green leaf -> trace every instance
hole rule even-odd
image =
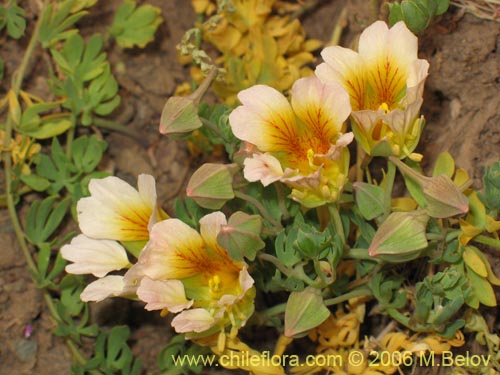
[[[150,42],[151,42],[158,27],[162,22],[161,9],[147,4],[142,5],[138,7],[134,0],[125,0],[116,12],[115,17],[109,31],[110,34],[115,37],[118,44],[121,48],[131,48],[135,46],[143,48]]]
[[[0,30],[7,25],[7,32],[10,37],[17,39],[24,35],[26,25],[25,12],[22,8],[18,6],[16,0],[8,1],[6,6],[0,6]]]
[[[353,187],[356,193],[355,195],[356,203],[361,213],[366,220],[371,220],[383,214],[385,210],[385,192],[382,187],[361,182],[353,183]]]
[[[443,152],[439,154],[439,155],[435,163],[432,175],[435,177],[443,174],[451,178],[452,178],[455,172],[455,163],[453,157],[447,152]]]
[[[486,306],[494,307],[497,306],[497,302],[496,298],[495,293],[490,283],[486,278],[479,275],[470,267],[466,264],[467,273],[467,277],[469,280],[473,293],[480,303]]]
[[[47,190],[50,187],[51,183],[47,178],[42,177],[35,174],[26,175],[22,174],[20,177],[21,181],[27,185],[29,187],[34,190],[38,192],[42,192]]]
[[[35,201],[31,206],[28,212],[26,222],[26,235],[30,242],[41,247],[45,242],[55,231],[58,228],[67,212],[70,203],[69,199],[65,199],[60,202],[56,203],[57,197],[53,196],[44,199],[43,201]]]
[[[39,250],[37,260],[37,267],[40,274],[43,278],[45,277],[48,267],[50,263],[51,251],[50,244],[48,243],[42,243],[40,244],[39,245]]]
[[[84,135],[76,139],[73,143],[71,151],[72,153],[72,160],[78,171],[85,173],[91,173],[97,166],[101,160],[107,147],[107,143],[99,139],[96,135],[88,136]]]
[[[45,7],[41,17],[39,35],[39,40],[44,48],[50,47],[54,45],[59,41],[64,40],[79,32],[77,29],[69,29],[81,18],[88,13],[85,11],[75,11],[75,5],[77,5],[79,0],[64,0],[54,4],[50,4]]]
[[[52,138],[64,133],[68,130],[74,126],[74,122],[66,118],[61,118],[59,119],[42,120],[38,129],[30,131],[24,131],[23,134],[27,135],[36,139],[45,139]]]
[[[292,266],[301,261],[301,258],[298,253],[296,249],[292,245],[292,241],[288,241],[288,238],[283,229],[277,236],[275,240],[275,248],[276,254],[280,262],[287,266]]]
[[[86,45],[80,35],[70,36],[65,42],[61,51],[53,49],[51,51],[54,58],[59,67],[65,74],[66,78],[52,76],[49,85],[53,93],[66,98],[62,106],[69,109],[77,116],[81,116],[81,123],[86,126],[92,125],[94,114],[105,116],[109,114],[120,104],[119,89],[118,84],[113,75],[105,54],[101,52],[103,45],[103,38],[97,34],[92,36]]]
[[[448,9],[450,4],[449,0],[435,0],[436,4],[437,4],[436,7],[435,14],[436,16],[444,14]]]

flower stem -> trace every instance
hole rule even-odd
[[[373,295],[371,291],[368,287],[364,286],[357,289],[351,291],[340,296],[324,300],[325,306],[331,306],[347,301],[352,298],[363,297],[368,297]],[[284,313],[286,309],[286,303],[282,303],[269,308],[259,313],[259,316],[268,319],[274,316]]]
[[[29,270],[35,282],[41,278],[38,268],[30,252],[26,238],[21,226],[15,203],[13,187],[13,183],[12,156],[9,150],[9,146],[12,138],[12,134],[14,127],[14,121],[9,111],[5,125],[4,149],[2,156],[4,163],[5,193],[5,200],[10,220],[12,224],[16,238],[19,244]],[[18,69],[13,75],[11,83],[11,88],[17,98],[20,91],[28,65],[38,41],[41,23],[44,13],[47,10],[45,1],[41,2],[40,16],[35,25],[35,27]],[[45,288],[41,288],[45,302],[48,308],[50,313],[56,322],[60,322],[61,320],[49,291]],[[76,347],[73,341],[69,337],[65,341],[74,358],[78,363],[83,364],[87,362],[86,360]],[[95,370],[91,370],[90,374],[98,375],[101,373]]]
[[[145,148],[149,148],[149,142],[145,139],[143,135],[139,133],[135,130],[113,121],[97,117],[94,117],[93,120],[94,125],[100,128],[118,132],[129,136],[138,142],[142,146]]]
[[[210,130],[223,140],[225,140],[225,138],[224,136],[218,127],[212,122],[204,118],[200,117],[201,121],[202,121],[203,125],[210,129]]]
[[[276,220],[273,218],[262,204],[262,203],[253,197],[244,193],[240,191],[235,191],[234,193],[236,197],[245,201],[253,205],[265,219],[275,227],[276,231],[280,231],[283,229],[281,223]]]
[[[285,192],[282,184],[278,183],[276,183],[272,185],[274,185],[277,193],[278,202],[280,210],[285,221],[289,219],[290,218],[290,214],[286,206],[285,196]]]
[[[343,244],[347,243],[346,242],[342,220],[337,206],[334,204],[329,204],[328,207],[329,212],[334,225],[335,231],[339,236]]]
[[[388,161],[388,168],[386,178],[385,190],[384,201],[385,205],[384,220],[388,217],[391,211],[392,194],[393,188],[396,172],[396,165],[389,160]]]
[[[338,304],[349,300],[350,299],[360,297],[367,297],[372,296],[372,292],[367,286],[363,286],[363,287],[358,288],[337,297],[332,298],[324,300],[324,304],[327,306],[330,306]]]

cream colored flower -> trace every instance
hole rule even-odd
[[[235,330],[244,325],[249,316],[253,313],[253,299],[255,292],[252,279],[244,263],[233,261],[225,250],[217,242],[217,236],[222,225],[227,224],[225,216],[220,211],[204,216],[200,221],[200,233],[178,219],[169,219],[157,223],[152,227],[150,241],[140,255],[137,264],[132,267],[125,276],[126,282],[138,285],[137,294],[140,299],[147,303],[146,309],[151,310],[165,309],[179,313],[172,321],[172,325],[178,333],[198,334],[205,335],[231,327]]]
[[[359,52],[337,46],[326,47],[321,54],[325,62],[316,67],[316,75],[324,82],[335,82],[341,84],[349,94],[352,107],[352,126],[357,140],[366,152],[373,156],[381,155],[385,156],[394,155],[401,158],[408,157],[419,159],[419,155],[412,154],[419,140],[424,122],[419,113],[422,102],[423,88],[429,65],[427,61],[417,57],[418,45],[417,37],[412,34],[403,22],[399,22],[389,29],[383,21],[377,21],[362,32],[359,42]]]
[[[141,174],[138,178],[138,191],[120,178],[112,176],[101,179],[92,179],[89,185],[90,197],[80,199],[77,205],[78,220],[82,233],[89,237],[96,239],[105,239],[121,241],[135,241],[148,240],[150,226],[159,220],[168,217],[157,205],[157,198],[154,178],[149,175]]]
[[[291,197],[308,207],[315,207],[337,200],[346,181],[349,161],[349,154],[346,147],[353,139],[352,133],[343,134],[345,127],[344,122],[350,113],[349,97],[339,85],[332,83],[321,83],[315,76],[297,80],[292,88],[291,103],[278,91],[268,86],[258,85],[242,91],[237,95],[242,104],[234,110],[229,117],[231,128],[236,137],[255,146],[254,154],[244,161],[244,175],[248,181],[261,181],[264,186],[279,180],[293,188]]]

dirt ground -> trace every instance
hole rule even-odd
[[[477,19],[454,8],[432,26],[420,40],[420,57],[428,59],[431,67],[426,87],[423,111],[428,123],[419,150],[425,154],[425,165],[430,165],[439,152],[447,150],[454,156],[458,165],[468,170],[474,176],[476,187],[480,186],[484,166],[500,159],[500,23]],[[114,116],[115,120],[141,132],[155,147],[152,158],[142,146],[130,138],[119,134],[105,134],[105,139],[109,142],[108,167],[118,175],[134,184],[138,173],[151,173],[157,178],[160,201],[169,202],[183,187],[194,163],[183,144],[159,136],[157,130],[160,114],[165,100],[186,77],[186,72],[177,61],[175,46],[179,42],[184,31],[192,25],[194,15],[187,0],[146,0],[161,8],[165,21],[160,27],[156,40],[144,50],[122,51],[115,47],[108,51],[113,67],[122,66],[116,76],[121,88],[122,104]],[[33,283],[15,239],[7,214],[4,210],[0,212],[0,375],[19,375],[30,374],[49,375],[70,373],[70,354],[64,342],[50,333],[54,327],[41,295]],[[170,331],[164,321],[149,314],[147,320],[141,308],[127,301],[102,302],[94,308],[94,317],[102,323],[115,324],[129,324],[132,328],[133,351],[143,360],[143,374],[155,372],[157,353],[170,337]],[[323,0],[320,7],[304,16],[304,25],[310,37],[327,40],[331,34],[334,22],[342,7],[348,6],[349,22],[342,39],[343,43],[348,41],[368,23],[367,0]],[[88,35],[108,24],[119,1],[100,0],[91,13],[80,22],[82,33]],[[41,95],[48,95],[42,58],[39,53],[33,63],[27,82],[28,89]],[[0,51],[6,63],[6,73],[12,72],[23,54],[17,43],[7,42]],[[28,12],[28,22],[31,27],[36,16],[36,0],[19,2]],[[23,338],[26,325],[33,326],[33,335],[28,339]],[[498,310],[490,309],[488,313],[494,322]],[[500,263],[496,255],[496,273],[500,274]],[[25,38],[20,41],[24,48],[28,42]],[[0,86],[0,93],[4,94],[5,88]],[[105,314],[112,310],[113,318]]]

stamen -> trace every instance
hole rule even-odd
[[[383,110],[386,114],[387,113],[390,111],[388,104],[385,102],[384,102],[379,106],[379,110]]]

